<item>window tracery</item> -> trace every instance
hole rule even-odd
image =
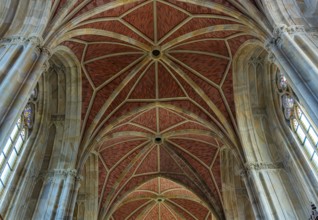
[[[32,93],[26,106],[17,121],[1,153],[0,158],[0,195],[8,184],[10,177],[16,167],[18,160],[20,157],[25,143],[32,131],[34,120],[35,111],[35,107],[37,102],[38,94],[38,87],[36,86]]]
[[[280,96],[280,102],[283,113],[286,121],[289,125],[292,130],[296,135],[300,144],[303,148],[307,156],[308,160],[312,162],[316,169],[318,169],[318,134],[317,129],[310,119],[301,105],[298,101],[297,98],[288,84],[285,76],[280,72],[278,71],[276,81],[277,89]]]

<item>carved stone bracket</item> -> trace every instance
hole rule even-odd
[[[270,163],[266,162],[254,162],[250,163],[247,163],[244,165],[247,172],[254,170],[257,171],[263,170],[276,169],[283,169],[284,167],[284,166],[283,162]]]
[[[305,27],[302,25],[293,25],[289,26],[285,25],[280,25],[275,28],[273,32],[274,37],[283,37],[281,36],[285,33],[289,33],[287,34],[293,35],[299,33],[306,33]]]
[[[17,36],[11,36],[13,37],[4,38],[0,40],[0,44],[9,45],[18,45],[28,43],[30,43],[36,46],[38,46],[42,45],[43,41],[44,40],[40,37],[36,36],[27,37]]]
[[[265,47],[269,53],[270,52],[271,52],[272,47],[275,46],[280,47],[283,41],[284,37],[284,35],[288,34],[288,35],[292,36],[299,33],[306,33],[305,27],[301,25],[293,25],[289,26],[285,25],[281,25],[274,28],[272,37],[269,38],[265,43]]]
[[[54,169],[49,171],[41,173],[40,174],[38,178],[40,179],[41,178],[45,179],[46,182],[52,182],[54,179],[59,178],[65,179],[70,176],[71,177],[73,177],[76,181],[80,181],[82,178],[82,176],[78,174],[77,170],[73,169]]]

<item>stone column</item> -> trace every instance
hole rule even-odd
[[[260,203],[253,205],[254,212],[259,213],[257,216],[257,219],[292,219],[298,216],[291,204],[290,197],[285,187],[279,172],[283,172],[284,167],[282,163],[258,162],[245,163],[245,172],[247,176],[244,181],[250,185],[246,187],[250,190],[254,190],[248,194],[255,194]],[[262,214],[257,211],[260,210]]]
[[[54,169],[53,171],[49,171],[45,176],[43,187],[37,207],[33,216],[33,219],[72,219],[73,210],[74,206],[72,204],[72,198],[77,195],[77,192],[79,188],[79,184],[76,183],[79,178],[77,175],[77,171],[73,169]]]
[[[254,215],[256,220],[262,219],[263,214],[260,208],[260,205],[257,199],[258,199],[256,194],[256,190],[254,189],[253,184],[248,177],[249,177],[248,172],[247,174],[246,170],[241,170],[241,172],[240,174],[245,185],[249,199],[249,200],[251,204]]]
[[[75,202],[77,196],[78,190],[80,186],[79,180],[80,180],[77,175],[77,171],[75,170],[67,170],[65,173],[65,180],[63,186],[63,187],[59,200],[56,217],[55,219],[72,219],[74,206],[72,203],[74,202],[72,200],[75,196]]]
[[[82,179],[82,177],[77,177],[75,181],[75,186],[73,191],[72,200],[71,198],[69,213],[71,217],[75,214],[74,213],[75,208],[78,195],[81,184],[80,183]]]
[[[49,58],[50,54],[46,49],[40,47],[41,40],[36,37],[26,39],[22,38],[3,39],[0,43],[0,92],[1,96],[0,115],[0,150],[2,150],[9,135],[17,119],[18,118],[27,102],[30,95],[40,77],[42,72],[48,67],[47,62]]]
[[[318,50],[310,39],[302,26],[292,26],[288,27],[283,25],[274,30],[274,37],[267,42],[266,47],[269,52],[273,54],[270,55],[275,58],[275,62],[284,73],[287,79],[300,101],[305,107],[315,124],[318,125],[318,88],[317,84],[318,76]]]

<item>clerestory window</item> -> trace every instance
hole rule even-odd
[[[292,90],[289,86],[285,77],[282,73],[278,72],[277,75],[277,85],[278,91],[280,95],[281,105],[284,115],[286,121],[289,125],[293,132],[295,133],[300,144],[303,148],[308,160],[313,164],[316,169],[318,169],[318,154],[317,156],[318,151],[317,146],[318,148],[318,134],[317,129],[308,116],[302,106],[301,106]]]
[[[29,101],[23,111],[16,123],[1,153],[0,158],[0,194],[2,194],[3,190],[7,187],[9,180],[12,175],[22,154],[25,143],[32,131],[34,119],[34,115],[38,92],[36,87],[33,91],[30,97]]]

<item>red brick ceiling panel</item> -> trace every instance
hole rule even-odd
[[[198,203],[197,202],[186,199],[176,198],[172,198],[174,199],[169,199],[173,202],[177,204],[185,210],[186,210],[196,217],[197,219],[201,219],[203,220],[208,215],[209,211],[207,208]]]
[[[188,42],[196,40],[211,39],[225,39],[234,36],[236,34],[241,33],[238,31],[233,31],[227,30],[225,31],[217,31],[200,35],[197,36],[184,41],[184,42]]]
[[[150,180],[145,183],[144,183],[137,188],[136,189],[135,191],[137,192],[139,191],[144,193],[144,191],[150,191],[154,193],[159,193],[159,186],[160,182],[159,182],[161,178],[154,178]]]
[[[218,25],[233,24],[239,24],[236,22],[222,19],[210,18],[193,18],[185,24],[166,39],[163,41],[163,45],[164,44],[174,39],[183,35],[200,29]]]
[[[160,39],[164,36],[176,26],[179,24],[188,17],[188,15],[179,9],[167,5],[162,3],[158,2],[156,8],[157,6],[157,13],[158,39]]]
[[[101,204],[105,204],[104,203],[107,199],[112,199],[114,195],[114,190],[118,187],[115,187],[115,182],[117,185],[119,181],[120,182],[124,176],[123,175],[123,171],[129,167],[127,166],[131,164],[131,163],[136,157],[140,152],[143,149],[139,148],[138,149],[134,151],[125,157],[125,159],[118,163],[112,170],[109,174],[107,181],[107,182],[104,193],[101,195],[103,195],[102,202]],[[103,155],[104,158],[108,158],[106,157],[111,155]]]
[[[111,130],[108,134],[114,134],[118,132],[124,132],[129,131],[127,132],[132,131],[141,132],[146,134],[150,133],[149,130],[146,129],[136,125],[128,124],[124,124],[122,125],[121,125]]]
[[[105,140],[103,142],[101,146],[100,145],[97,151],[102,151],[107,148],[112,147],[114,145],[115,145],[126,142],[140,140],[147,140],[147,138],[145,137],[133,135],[126,134],[123,136],[124,135],[118,136],[114,136],[110,138],[109,137]]]
[[[199,130],[208,131],[210,130],[206,127],[198,123],[194,122],[186,122],[184,123],[179,125],[175,127],[171,128],[166,131],[167,132],[182,130],[189,130],[193,129],[194,130]]]
[[[175,190],[182,189],[186,191],[187,191],[186,189],[179,184],[176,183],[176,182],[169,180],[165,178],[159,178],[160,190],[161,193],[163,193],[169,190],[174,189],[174,191],[175,193]]]
[[[135,173],[136,175],[140,174],[144,174],[158,172],[158,148],[156,144],[153,148],[146,156],[140,164],[138,168]]]
[[[85,64],[85,67],[88,73],[92,79],[96,87],[112,77],[117,73],[142,56],[141,54],[136,54],[126,55],[120,54],[122,55],[108,57],[99,59]],[[120,62],[117,61],[120,60]]]
[[[160,131],[164,131],[173,126],[180,123],[185,121],[187,119],[169,110],[163,109],[164,108],[159,108],[159,129]]]
[[[200,141],[200,139],[193,140],[189,139],[185,139],[173,138],[173,137],[168,139],[172,141],[179,146],[183,146],[181,147],[190,154],[194,156],[208,166],[210,166],[213,161],[213,159],[218,151],[218,148],[207,143],[204,143]]]
[[[208,40],[204,40],[195,42],[189,42],[185,44],[178,46],[177,46],[172,49],[170,49],[170,53],[171,53],[175,50],[179,50],[198,51],[202,51],[217,54],[227,57],[229,56],[228,51],[228,50],[224,41],[223,40],[219,40],[209,39]],[[186,53],[186,51],[183,52]]]
[[[211,120],[210,116],[201,108],[196,105],[191,101],[185,100],[178,101],[180,100],[176,101],[171,101],[165,102],[165,103],[173,105],[179,108],[183,109],[187,111],[195,114],[200,117],[200,118],[204,120],[209,121]],[[199,104],[201,104],[200,102]],[[206,104],[205,105],[206,107]]]
[[[141,4],[142,3],[147,1],[145,0],[141,0],[136,2],[130,3],[128,3],[120,7],[118,7],[104,11],[94,16],[90,17],[90,21],[92,19],[108,17],[118,17],[132,9],[136,6]]]
[[[84,29],[86,28],[103,30],[116,33],[119,34],[130,37],[131,38],[143,43],[147,43],[147,42],[144,38],[132,31],[125,25],[119,21],[115,20],[111,20],[113,21],[101,21],[95,22],[88,24],[80,26],[76,29]]]
[[[221,80],[228,65],[229,61],[230,60],[215,57],[207,55],[197,54],[185,51],[186,52],[178,53],[170,52],[171,55],[192,69],[198,72],[203,76],[217,84],[220,84]]]
[[[159,63],[158,66],[158,88],[159,98],[165,98],[182,97],[186,97],[186,95],[178,83],[169,72],[163,65]]]
[[[156,108],[152,108],[149,110],[145,111],[138,115],[130,118],[129,120],[125,119],[125,123],[120,123],[120,125],[114,127],[108,134],[113,134],[117,132],[130,131],[138,131],[146,133],[151,133],[155,134],[160,132],[160,123],[165,129],[162,131],[167,132],[182,130],[190,130],[188,129],[197,130],[210,131],[210,129],[202,124],[195,121],[194,119],[180,115],[180,113],[177,114],[170,110],[166,110],[163,108],[158,108],[158,111]],[[130,106],[133,103],[129,103]],[[159,127],[159,130],[156,129]]]
[[[197,5],[191,4],[185,2],[181,2],[176,0],[167,0],[167,2],[169,2],[193,14],[213,14],[222,15],[226,15],[226,14],[216,10],[209,8]],[[235,9],[228,1],[224,0],[211,0],[211,2],[222,4],[233,9]]]
[[[185,109],[201,117],[202,119],[210,121],[211,117],[216,118],[217,118],[213,111],[210,108],[206,102],[198,93],[195,89],[198,89],[193,87],[182,78],[179,74],[174,71],[173,72],[174,76],[176,77],[181,85],[187,93],[188,97],[192,100],[186,101],[174,101],[172,104],[177,106],[181,108],[181,109]],[[187,69],[182,69],[179,65],[180,71],[181,69],[183,73],[185,73],[189,72],[188,76],[193,73],[186,70]],[[208,111],[208,115],[206,111]]]
[[[136,176],[130,179],[129,180],[121,190],[118,194],[116,198],[117,199],[113,201],[116,202],[117,202],[124,198],[125,195],[128,195],[126,194],[137,187],[135,186],[137,186],[155,177],[155,175],[149,174],[147,175],[142,175]]]
[[[116,108],[123,104],[127,100],[133,86],[133,85],[137,83],[137,81],[140,76],[142,72],[139,72],[135,73],[131,80],[118,92],[114,92],[113,95],[115,95],[115,97],[111,104],[105,113],[103,117],[106,118],[111,118],[107,121],[111,122],[117,118],[119,116],[125,115],[127,113],[132,109],[134,109],[134,105],[132,103],[128,103],[133,106],[132,107],[128,107],[128,109],[124,109],[124,111],[120,111],[122,110],[120,109],[117,110]]]
[[[110,147],[106,147],[108,146],[102,147],[102,151],[100,153],[104,160],[106,164],[109,169],[113,167],[119,160],[125,158],[125,156],[128,156],[128,153],[132,151],[141,146],[144,142],[145,144],[145,140],[132,141],[128,141],[128,140],[124,142],[119,144],[111,145]]]
[[[101,43],[97,44],[92,44],[88,45],[85,57],[85,61],[87,62],[88,60],[107,55],[115,55],[116,53],[139,52],[139,53],[143,51],[139,50],[138,50],[135,48],[129,47],[125,45],[116,44],[112,43]],[[118,59],[122,60],[123,58],[121,57]]]
[[[157,198],[157,194],[155,192],[151,192],[147,190],[148,191],[135,191],[135,190],[129,194],[126,198],[126,200],[134,200],[138,198],[142,198],[153,199]]]
[[[196,196],[205,201],[207,201],[207,194],[203,193],[201,189],[199,188],[198,187],[198,183],[194,181],[187,176],[183,174],[171,174],[167,173],[166,175],[165,173],[165,178],[168,178],[181,184],[187,187],[187,189],[191,190]]]
[[[156,204],[149,210],[150,211],[146,213],[143,219],[146,220],[153,220],[158,218],[159,214],[159,208],[158,204]]]
[[[197,85],[202,89],[209,98],[214,104],[222,113],[226,117],[229,122],[231,122],[231,119],[228,113],[228,112],[224,106],[224,101],[219,91],[209,83],[208,82],[203,80],[195,74],[194,74],[185,68],[184,68],[180,66],[178,67],[191,78],[195,83]],[[184,87],[185,88],[189,88],[187,89],[189,96],[208,112],[209,112],[212,117],[218,120],[218,118],[213,111],[206,103],[203,99],[199,97],[195,91],[181,80],[180,81]],[[224,75],[218,77],[220,81],[221,79]]]
[[[170,155],[163,147],[160,147],[160,161],[165,161],[160,163],[160,171],[163,173],[170,173],[177,174],[175,173],[183,174],[182,168],[178,165],[178,164]]]
[[[182,218],[183,219],[192,220],[196,220],[194,216],[189,212],[188,212],[184,209],[178,206],[177,203],[175,203],[169,200],[168,199],[165,203],[167,204],[169,208],[171,208],[174,212],[176,214]]]
[[[96,96],[92,105],[92,107],[89,113],[89,115],[87,123],[87,127],[89,127],[90,124],[93,120],[105,102],[110,96],[112,93],[122,81],[128,74],[130,72],[127,72],[120,75],[112,81],[112,83],[107,86],[103,87],[102,89],[97,92]]]
[[[157,131],[157,113],[155,108],[146,112],[135,118],[132,122],[142,126],[150,129],[155,132]]]
[[[134,159],[134,163],[127,168],[127,170],[120,175],[125,175],[120,179],[118,179],[116,187],[114,191],[113,201],[115,202],[119,200],[129,192],[137,186],[141,184],[150,178],[149,175],[153,175],[153,174],[157,173],[157,167],[151,167],[154,169],[149,172],[136,174],[136,170],[141,167],[140,166],[144,160],[147,156],[148,150],[144,150],[147,148],[143,149],[145,153],[144,154],[139,156]],[[139,170],[147,170],[147,168],[143,168]],[[153,147],[153,145],[148,148],[151,150]],[[132,185],[135,184],[137,185]]]
[[[209,145],[216,147],[220,147],[222,146],[220,142],[217,138],[206,135],[196,134],[188,134],[184,135],[176,135],[172,137],[174,138],[178,138],[182,139],[183,138],[187,139],[191,138],[189,139],[194,139],[199,140],[203,142],[209,143]]]
[[[114,121],[122,116],[125,118],[124,116],[127,114],[133,112],[131,111],[136,111],[136,109],[140,109],[149,105],[149,102],[136,101],[134,102],[127,102],[117,109],[115,112],[111,114],[111,116],[108,121],[110,122]],[[104,115],[103,118],[109,116],[112,111],[108,110],[107,110]]]
[[[130,220],[136,220],[141,217],[138,216],[142,216],[146,209],[147,210],[149,205],[150,206],[152,205],[148,203],[149,204],[136,210],[134,210],[136,211],[130,214],[132,215],[130,215],[126,218],[122,217],[122,216],[118,219],[113,219],[116,220],[123,220],[121,219]]]
[[[125,16],[123,19],[139,30],[142,33],[152,40],[154,40],[154,27],[153,22],[154,24],[153,5],[154,5],[152,2],[136,9]]]
[[[65,41],[67,42],[63,42],[62,45],[66,46],[71,49],[76,56],[79,62],[81,62],[83,54],[83,53],[85,46],[84,44],[72,41]]]
[[[118,117],[123,116],[128,113],[129,113],[137,108],[145,105],[150,103],[137,103],[139,102],[133,103],[125,103],[134,84],[136,83],[142,72],[142,71],[136,73],[135,74],[129,82],[118,92],[114,92],[113,95],[115,96],[113,100],[110,105],[105,112],[102,118],[103,119],[107,118],[109,120],[106,122],[112,122],[118,118]]]
[[[92,0],[90,1],[77,13],[76,14],[74,17],[78,16],[84,13],[94,9],[94,8],[98,8],[96,7],[109,3],[113,1],[116,1],[114,0]]]
[[[144,206],[149,202],[147,199],[140,199],[138,200],[132,201],[126,202],[128,203],[123,204],[117,208],[113,215],[113,218],[117,220],[124,220],[123,216],[124,217],[126,217],[128,216],[135,211],[135,210]]]
[[[235,37],[228,40],[228,41],[231,51],[233,57],[234,55],[238,49],[242,44],[248,40],[253,39],[254,39],[256,38],[248,35],[244,35],[236,37]]]
[[[130,99],[155,99],[156,97],[156,87],[155,64],[153,63],[145,73],[140,80],[134,89],[129,98]]]
[[[160,214],[162,220],[175,220],[177,219],[169,208],[166,207],[165,203],[161,203],[159,204],[161,213]]]
[[[170,190],[164,191],[162,189],[162,193],[161,194],[165,196],[163,197],[170,198],[175,198],[179,197],[186,198],[190,199],[196,197],[195,194],[190,191],[183,188],[178,188],[180,189],[172,189],[174,190],[168,189]]]
[[[187,153],[180,149],[176,147],[175,146],[174,151],[175,151],[190,163],[193,168],[199,175],[202,179],[206,185],[210,190],[210,194],[211,192],[214,197],[214,198],[218,198],[222,199],[219,196],[218,188],[215,184],[213,180],[213,177],[211,176],[209,168],[204,165]],[[222,208],[221,204],[219,200],[216,200],[220,208],[221,206]]]

